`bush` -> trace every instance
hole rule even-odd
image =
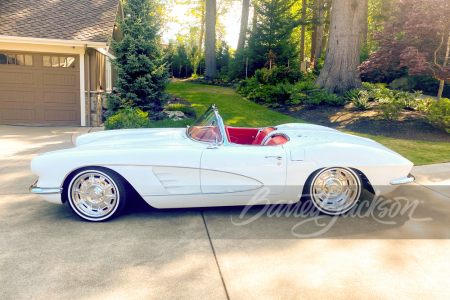
[[[365,90],[360,90],[358,93],[358,95],[352,99],[352,102],[355,106],[356,107],[361,110],[366,110],[370,108],[371,106],[369,102],[369,92]]]
[[[188,114],[193,114],[194,112],[194,110],[190,107],[186,105],[178,103],[174,104],[172,104],[165,108],[166,111],[181,111]]]
[[[442,98],[438,103],[438,101],[434,101],[429,105],[428,110],[428,114],[426,117],[428,120],[434,127],[447,132],[450,133],[450,100],[446,98]]]
[[[151,121],[148,117],[148,113],[143,111],[138,108],[126,108],[118,111],[115,115],[111,117],[106,120],[104,125],[106,130],[121,129],[144,128],[176,128],[185,127],[192,124],[194,120],[190,119],[184,119],[177,121],[172,120],[174,119],[165,119],[157,121]]]
[[[305,102],[310,105],[319,105],[325,103],[329,105],[345,105],[346,102],[343,97],[341,97],[335,94],[329,94],[322,90],[316,90],[311,93],[311,98],[306,100]]]
[[[396,99],[388,98],[384,98],[379,100],[379,102],[378,106],[380,110],[379,111],[380,115],[382,115],[384,119],[388,120],[389,121],[398,120],[401,114],[401,110],[404,108]]]
[[[105,130],[119,129],[136,128],[145,128],[149,122],[148,113],[143,111],[138,108],[126,108],[120,110],[113,116],[107,119],[104,124]]]

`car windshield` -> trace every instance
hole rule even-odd
[[[216,116],[215,111],[215,107],[211,106],[200,118],[195,121],[193,125],[188,128],[187,132],[190,137],[196,140],[204,142],[215,142],[216,138],[218,142],[222,142],[222,135],[219,126],[219,122]]]

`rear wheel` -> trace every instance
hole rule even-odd
[[[68,201],[73,211],[79,216],[85,220],[92,221],[101,221],[108,220],[120,214],[125,205],[127,197],[126,190],[121,178],[113,172],[108,170],[93,168],[90,168],[81,170],[73,176],[68,186],[67,192],[68,194]]]
[[[357,203],[360,197],[361,191],[361,181],[358,175],[353,171],[349,169],[341,167],[335,167],[331,168],[325,168],[316,173],[309,182],[309,198],[318,210],[329,215],[337,215],[342,214],[352,209]]]

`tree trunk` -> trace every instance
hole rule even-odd
[[[447,38],[447,44],[446,53],[443,65],[444,69],[445,68],[448,62],[450,53],[450,33],[449,31],[449,35]],[[440,83],[437,97],[437,101],[439,101],[441,100],[444,87],[444,80],[442,79],[441,78]]]
[[[329,33],[331,16],[331,2],[330,2],[328,3],[327,4],[326,15],[324,23],[323,39],[322,40],[322,50],[323,52],[325,48],[326,49]]]
[[[320,74],[314,84],[325,90],[328,93],[337,93],[342,95],[348,90],[362,87],[361,81],[358,77],[358,69],[360,57],[361,29],[361,25],[364,20],[365,0],[333,0],[333,7],[331,17],[330,31],[326,58]]]
[[[201,56],[203,43],[203,39],[205,27],[205,11],[203,5],[202,6],[202,10],[201,25],[200,30],[199,45],[198,50],[199,48],[200,58]]]
[[[310,61],[313,62],[314,62],[315,58],[316,47],[317,37],[317,25],[315,24],[312,25],[313,30],[311,38],[311,42],[310,57]],[[313,17],[314,23],[316,19],[317,21],[317,11],[315,6],[314,11]]]
[[[317,17],[318,15],[316,30],[316,43],[315,56],[315,60],[320,59],[322,54],[322,45],[324,28],[323,24],[324,20],[324,5],[323,0],[317,0]]]
[[[304,61],[305,55],[305,39],[306,25],[302,25],[301,28],[301,39],[300,43],[299,60],[299,69],[301,69],[301,62]],[[302,0],[302,21],[305,22],[306,20],[306,4],[307,6],[306,0]]]
[[[216,42],[215,37],[216,31],[215,33],[216,21],[216,0],[206,0],[206,6],[205,39],[205,77],[210,78],[217,76],[217,71],[215,51],[215,44]]]
[[[368,20],[369,8],[368,6],[369,0],[365,0],[366,4],[365,2],[364,19],[364,20],[362,24],[362,36],[363,44],[367,44],[368,38]]]
[[[249,6],[249,0],[243,0],[242,12],[241,19],[240,30],[238,43],[237,47],[237,51],[244,49],[246,36],[248,24]]]

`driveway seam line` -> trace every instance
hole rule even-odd
[[[413,182],[415,183],[434,192],[439,194],[445,197],[450,198],[449,196],[441,193],[432,189],[425,185],[423,185],[415,181]]]
[[[210,244],[215,260],[219,273],[224,289],[226,296],[226,297],[228,300],[230,299],[226,286],[222,273],[220,267],[215,251],[211,238],[209,232],[204,216],[203,212],[204,211],[200,210],[202,218],[206,231]]]

